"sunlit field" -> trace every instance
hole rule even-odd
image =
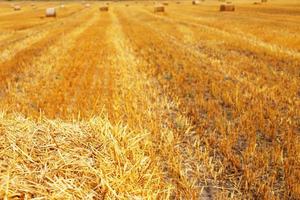
[[[190,199],[281,199],[300,199],[300,0],[268,0],[265,4],[258,0],[232,0],[235,11],[220,12],[220,5],[225,3],[215,0],[204,0],[193,5],[191,1],[166,1],[162,2],[146,1],[55,1],[0,1],[0,199]],[[56,17],[45,17],[46,8],[55,8]],[[164,6],[164,12],[153,12],[156,5]],[[108,11],[100,11],[107,6]]]

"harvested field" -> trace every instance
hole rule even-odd
[[[105,2],[64,2],[63,7],[61,2],[22,2],[0,2],[0,186],[0,199],[228,199],[300,199],[300,2],[296,0],[275,0],[255,5],[253,0],[237,0],[232,2],[235,7],[235,12],[220,12],[221,1],[207,0],[195,6],[189,1],[169,1],[166,10],[160,14],[154,12],[157,6],[167,2],[109,2],[109,13]],[[54,8],[56,17],[45,17],[46,8]],[[15,12],[12,5],[20,5],[21,10]]]

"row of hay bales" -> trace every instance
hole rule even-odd
[[[221,4],[220,7],[220,11],[235,11],[235,7],[232,3],[231,5],[231,2],[227,2],[226,4]],[[162,3],[164,4],[154,6],[154,12],[165,12],[165,7],[163,7],[169,4],[164,3]],[[193,0],[192,3],[193,5],[197,5],[200,4],[200,1],[196,0]],[[201,0],[203,1],[205,0]]]
[[[45,12],[45,16],[48,17],[56,17],[56,8],[54,7],[49,7],[51,8],[46,8]],[[99,7],[100,11],[107,11],[109,10],[108,6],[108,2],[106,5]],[[13,9],[16,11],[17,11],[21,10],[21,6],[19,5],[12,5]],[[87,8],[91,7],[91,4],[87,3],[86,3],[83,5]],[[65,6],[66,5],[62,4],[61,3],[60,8],[65,8]],[[31,5],[34,6],[34,4]]]
[[[48,17],[56,17],[56,9],[53,7],[49,8],[46,8],[45,12],[45,16]],[[17,11],[21,10],[21,6],[19,5],[13,5],[13,9],[16,11]],[[34,6],[34,4],[30,4],[33,6]]]
[[[220,11],[235,11],[235,5],[230,2],[226,2],[226,4],[221,4],[220,7]],[[167,6],[169,5],[168,2],[163,2],[162,4],[156,5],[154,7],[154,12],[165,12],[165,7],[163,6]],[[45,13],[46,17],[56,17],[56,10],[53,6],[52,8],[47,8]],[[99,10],[102,11],[108,11],[109,9],[108,5],[110,4],[108,3],[104,4],[106,5],[100,7]],[[17,10],[21,10],[21,6],[19,5],[13,5],[14,10],[19,11]],[[200,2],[199,0],[193,0],[192,3],[193,5],[197,5],[201,3]],[[86,8],[92,7],[91,6],[91,4],[82,2]],[[66,7],[65,6],[63,3],[59,6],[62,8]],[[262,3],[266,3],[268,1],[266,0],[261,0]],[[260,4],[260,2],[254,2],[254,4]],[[218,1],[225,2],[225,0],[224,0],[220,0]],[[181,2],[175,2],[178,4]],[[30,4],[33,6],[34,6],[34,4]],[[126,6],[129,6],[127,3]],[[206,0],[202,0],[200,1],[204,1]]]
[[[226,2],[226,3],[221,4],[219,10],[222,12],[227,11],[231,12],[235,11],[235,5],[230,2]],[[156,5],[154,8],[154,12],[165,12],[165,7],[163,7],[169,5],[167,4],[169,3],[165,2],[161,5]],[[198,0],[193,0],[192,3],[194,5],[199,5],[200,3],[201,2]],[[261,3],[266,3],[268,1],[266,0],[261,0]],[[218,1],[225,2],[225,0],[224,0],[220,0]],[[257,2],[256,2],[253,3],[256,4],[261,4]],[[178,4],[181,2],[175,2]],[[200,1],[205,1],[206,0],[202,0]]]
[[[10,4],[10,8],[11,7],[16,11],[22,10],[21,9],[21,5],[19,4]],[[35,8],[36,4],[32,3],[31,2],[30,6]]]
[[[221,4],[220,7],[220,11],[235,11],[235,5],[234,5],[230,2],[225,3],[227,4]],[[254,2],[253,4],[257,5],[262,3],[266,3],[268,1],[266,0],[261,0],[261,2]]]

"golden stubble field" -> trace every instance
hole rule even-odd
[[[109,12],[100,12],[99,8],[107,2],[90,2],[90,8],[81,2],[0,2],[0,199],[209,199],[300,199],[300,2],[295,0],[270,0],[266,3],[256,5],[250,0],[231,1],[236,7],[236,12],[219,12],[220,1],[208,0],[193,6],[190,1],[168,1],[164,13],[153,13],[154,1],[109,2]],[[56,7],[57,18],[45,18],[45,9],[49,7]],[[22,10],[14,11],[12,5],[20,5]]]

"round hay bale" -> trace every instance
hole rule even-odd
[[[200,4],[200,1],[196,0],[193,0],[192,3],[193,5],[197,5]]]
[[[56,17],[56,9],[54,8],[47,8],[46,11],[45,15],[47,16],[45,17]]]
[[[85,6],[87,8],[89,8],[91,5],[88,3],[86,3]]]
[[[109,8],[108,6],[103,6],[99,8],[101,10],[99,11],[106,12],[110,9]]]
[[[17,11],[21,10],[21,6],[17,5],[16,5],[13,7],[15,11]]]
[[[61,8],[65,8],[65,5],[63,4],[60,5]]]
[[[160,5],[154,7],[154,11],[155,13],[158,12],[165,12],[165,10],[164,6]]]
[[[224,4],[220,5],[220,10],[221,12],[226,11],[231,11],[231,12],[235,11],[235,6],[232,4]]]

